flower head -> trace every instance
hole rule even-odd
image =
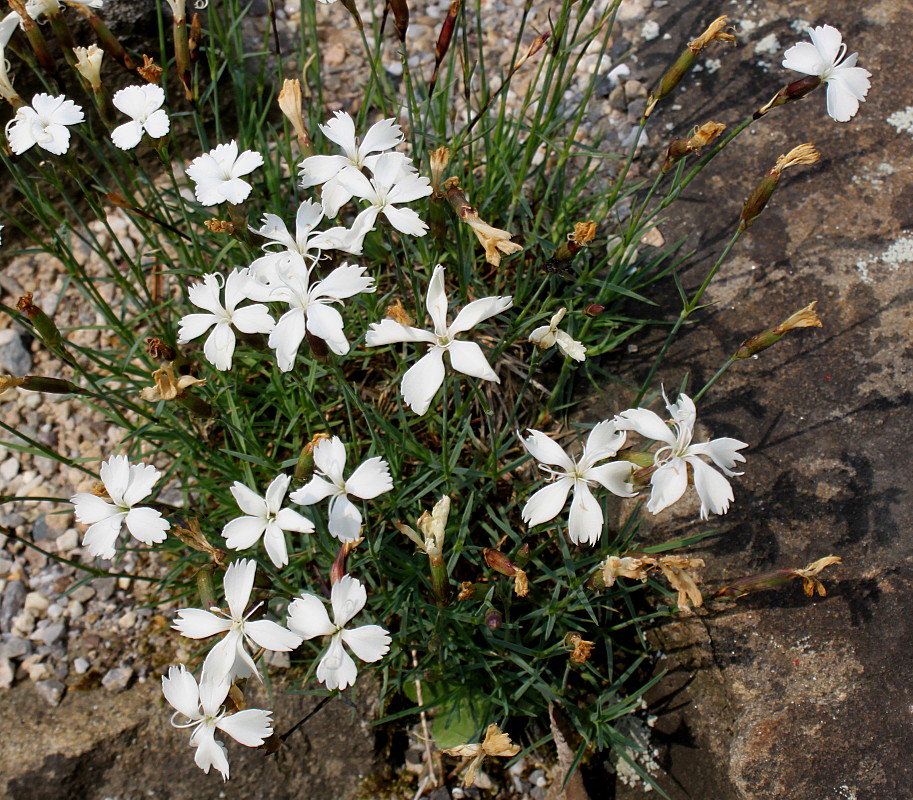
[[[479,743],[465,744],[443,750],[447,755],[471,759],[463,780],[464,786],[470,786],[474,784],[477,770],[485,757],[504,757],[509,758],[518,754],[521,748],[511,742],[509,735],[501,731],[497,724],[490,724],[487,728],[483,742]]]
[[[226,733],[240,743],[249,747],[258,747],[272,734],[271,712],[258,709],[248,709],[228,715],[222,705],[230,687],[229,682],[214,683],[204,680],[198,685],[196,679],[182,665],[169,667],[168,676],[162,676],[162,691],[167,701],[176,711],[171,720],[173,726],[180,728],[192,727],[190,745],[196,747],[194,761],[206,774],[214,766],[226,781],[230,775],[226,747],[214,737],[217,729]],[[179,715],[185,718],[187,722],[177,722]]]
[[[391,639],[387,631],[378,625],[369,625],[348,629],[344,628],[364,606],[368,596],[360,581],[346,574],[332,586],[330,601],[334,614],[331,622],[324,603],[319,597],[306,593],[293,601],[289,607],[288,620],[289,627],[304,639],[327,635],[332,637],[329,646],[321,658],[316,671],[317,678],[326,685],[329,690],[344,689],[354,684],[357,674],[356,665],[342,645],[346,644],[357,657],[366,662],[376,662],[388,652]]]
[[[245,288],[250,280],[246,270],[233,270],[225,280],[224,289],[225,300],[223,305],[220,299],[221,276],[214,274],[205,275],[202,283],[193,284],[188,291],[190,302],[209,313],[185,315],[180,321],[178,343],[185,343],[197,338],[213,327],[204,345],[204,355],[216,368],[223,371],[230,369],[236,341],[232,326],[245,333],[270,333],[275,325],[266,307],[261,303],[236,309],[239,303],[247,298]]]
[[[230,489],[239,507],[246,515],[232,520],[224,526],[222,533],[228,547],[238,551],[251,547],[262,537],[269,557],[276,567],[282,567],[288,564],[288,554],[285,536],[286,531],[305,533],[313,532],[314,524],[293,509],[281,508],[291,477],[282,473],[271,481],[264,498],[237,480]]]
[[[76,57],[75,67],[92,88],[97,90],[101,85],[100,71],[103,58],[104,52],[99,46],[93,43],[86,47],[74,47],[73,52]]]
[[[783,68],[818,77],[827,84],[827,112],[837,122],[848,122],[858,111],[860,102],[864,101],[870,86],[871,72],[856,66],[858,52],[845,57],[847,46],[842,41],[842,35],[837,29],[829,25],[807,29],[811,42],[799,42],[784,53]]]
[[[616,416],[614,421],[618,430],[633,430],[645,437],[663,443],[654,455],[654,471],[651,478],[652,490],[647,509],[652,513],[658,513],[681,498],[687,488],[689,467],[693,475],[694,484],[701,502],[701,519],[707,519],[710,513],[725,514],[733,497],[732,489],[726,478],[703,461],[701,457],[709,458],[727,477],[742,474],[731,471],[737,462],[745,462],[745,457],[736,451],[748,446],[745,442],[726,437],[698,444],[692,444],[696,413],[694,402],[682,393],[674,405],[664,397],[671,419],[671,428],[653,411],[641,408],[627,410]]]
[[[590,489],[597,484],[622,497],[634,496],[630,479],[634,465],[626,461],[616,461],[596,466],[598,462],[615,455],[624,444],[626,435],[617,431],[614,422],[606,420],[597,424],[591,431],[578,461],[568,456],[564,449],[544,433],[529,429],[529,437],[521,439],[523,446],[539,463],[539,468],[555,479],[531,496],[521,512],[521,517],[530,527],[549,521],[558,515],[566,504],[568,493],[573,490],[568,529],[569,539],[576,544],[597,544],[602,533],[604,518],[602,508]]]
[[[393,485],[387,462],[379,457],[369,458],[357,467],[347,479],[343,478],[346,462],[345,446],[339,437],[320,440],[313,450],[314,463],[318,472],[308,483],[290,495],[291,501],[305,505],[313,505],[329,497],[329,532],[343,542],[353,541],[359,537],[362,520],[362,516],[357,506],[348,499],[348,494],[364,500],[372,499],[392,489]]]
[[[84,121],[84,113],[81,107],[63,95],[55,97],[41,92],[33,97],[31,106],[23,106],[18,109],[15,116],[8,125],[7,132],[9,143],[14,154],[20,155],[36,144],[54,155],[62,155],[68,151],[70,140],[70,133],[67,127]]]
[[[434,325],[434,331],[426,331],[401,324],[389,318],[371,324],[366,339],[367,346],[378,346],[398,342],[424,342],[432,345],[427,353],[408,369],[402,378],[401,389],[404,400],[415,413],[422,415],[427,412],[432,400],[443,383],[445,372],[442,355],[447,351],[453,369],[466,375],[499,383],[500,379],[488,363],[479,345],[474,342],[457,341],[456,337],[483,321],[512,307],[512,296],[482,298],[471,302],[462,309],[451,324],[447,324],[448,303],[444,285],[444,266],[438,265],[435,269],[429,284],[426,307]]]
[[[558,329],[558,325],[565,316],[567,309],[563,306],[551,319],[549,325],[537,328],[529,335],[528,339],[542,349],[547,349],[557,344],[559,350],[566,356],[578,361],[584,361],[586,357],[586,348],[579,342],[575,340],[566,332]]]
[[[266,619],[251,621],[247,619],[259,606],[244,615],[252,590],[256,572],[256,562],[246,558],[229,564],[222,582],[229,611],[227,615],[216,609],[220,615],[201,609],[184,609],[179,611],[173,628],[188,638],[201,639],[225,632],[225,637],[209,651],[203,665],[203,681],[216,683],[229,682],[236,677],[260,676],[256,666],[244,644],[249,641],[262,648],[276,652],[289,652],[301,644],[301,637],[275,622]]]
[[[151,465],[130,465],[126,456],[113,456],[101,465],[100,476],[111,503],[92,493],[78,493],[69,500],[75,507],[75,514],[78,521],[89,525],[83,539],[83,544],[93,556],[109,559],[115,555],[114,544],[124,523],[132,536],[147,545],[157,544],[165,540],[170,524],[162,518],[161,512],[147,507],[136,507],[139,502],[149,496],[156,481],[161,477],[161,473]]]
[[[164,91],[160,86],[151,84],[126,87],[116,92],[112,99],[113,105],[120,111],[131,117],[131,121],[115,128],[111,134],[113,143],[120,149],[128,150],[138,146],[144,132],[153,138],[161,138],[169,132],[170,122],[167,113],[162,109],[165,99]]]
[[[241,178],[264,164],[262,154],[249,150],[240,153],[236,140],[229,143],[221,144],[209,152],[194,159],[186,171],[188,176],[195,182],[195,197],[202,205],[213,206],[225,201],[234,205],[241,203],[249,196],[252,186]]]

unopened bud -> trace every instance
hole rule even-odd
[[[144,62],[143,66],[137,68],[138,74],[148,83],[155,84],[159,84],[163,70],[160,66],[156,65],[152,58],[144,54],[143,57]]]
[[[775,165],[759,183],[752,194],[746,201],[741,212],[739,230],[747,230],[761,213],[778,186],[783,170],[796,165],[807,165],[817,163],[820,159],[820,154],[811,143],[805,143],[795,148],[788,153],[779,157]]]
[[[667,150],[664,163],[662,167],[662,172],[667,172],[679,160],[692,153],[698,153],[702,148],[716,139],[724,131],[726,126],[722,123],[708,122],[695,128],[691,136],[684,139],[677,139],[672,142]]]
[[[92,44],[88,47],[76,47],[73,49],[76,59],[75,67],[93,90],[98,90],[101,86],[100,70],[104,54],[104,51],[95,44]]]
[[[405,44],[409,21],[409,13],[408,0],[387,0],[387,6],[392,10],[394,19],[394,25],[401,42]]]
[[[508,577],[513,577],[517,569],[516,565],[502,552],[498,550],[489,548],[483,548],[483,557],[486,563],[492,570]]]
[[[301,154],[306,157],[313,155],[313,144],[303,118],[301,87],[299,79],[286,79],[278,96],[278,103],[282,112],[291,123],[295,131]]]
[[[519,56],[513,67],[514,71],[518,70],[530,58],[540,51],[544,47],[552,32],[548,31],[535,37],[535,38],[525,53]]]
[[[500,612],[493,610],[486,614],[485,621],[486,626],[492,631],[500,628],[503,622],[503,618]]]
[[[20,388],[30,391],[57,394],[84,394],[85,390],[68,380],[50,377],[29,375],[21,379],[21,383],[18,384]]]
[[[358,544],[363,541],[363,537],[353,541],[343,542],[331,567],[330,576],[330,582],[331,586],[337,583],[341,578],[347,574],[347,560],[349,555]]]
[[[19,298],[16,308],[19,312],[28,316],[36,331],[49,348],[59,348],[62,343],[62,336],[56,325],[44,311],[32,303],[33,293],[30,292]]]
[[[797,328],[816,327],[822,327],[822,322],[815,312],[816,300],[810,304],[792,315],[780,324],[744,341],[734,355],[734,359],[744,359],[763,351],[777,342],[789,331]]]
[[[766,104],[753,114],[753,119],[758,119],[766,114],[772,109],[799,100],[820,86],[823,82],[820,77],[811,75],[804,77],[785,86]]]
[[[731,33],[722,32],[728,21],[728,17],[724,15],[714,20],[698,38],[690,42],[675,62],[663,76],[657,86],[650,95],[643,115],[645,119],[649,117],[658,102],[668,96],[675,88],[692,65],[697,55],[708,44],[713,41],[721,41],[734,44],[736,40]]]
[[[445,146],[441,146],[430,153],[431,184],[435,194],[439,193],[444,173],[449,165],[451,158],[451,150]]]
[[[590,303],[585,307],[584,312],[585,316],[592,317],[597,317],[605,310],[604,306],[597,303]]]
[[[310,441],[304,446],[299,456],[294,473],[294,478],[297,483],[305,483],[312,477],[315,467],[313,453],[314,449],[320,442],[331,438],[329,434],[325,433],[319,433],[314,435]]]

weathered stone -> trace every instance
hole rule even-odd
[[[13,683],[15,675],[15,669],[10,659],[2,656],[0,656],[0,689],[5,689],[10,687]]]
[[[20,658],[28,655],[31,651],[32,647],[31,642],[27,639],[8,634],[4,634],[0,640],[0,658],[7,658],[11,659]]]
[[[54,706],[59,705],[64,695],[66,687],[60,680],[54,679],[42,680],[35,683],[35,690],[49,705]]]
[[[5,588],[0,606],[0,632],[10,632],[12,625],[12,621],[22,610],[27,592],[24,583],[20,580],[10,580]]]
[[[112,692],[120,692],[127,688],[134,675],[134,670],[129,667],[117,667],[109,670],[102,679],[102,686],[106,689]]]
[[[90,583],[97,593],[97,598],[101,601],[105,601],[111,598],[115,590],[115,583],[116,579],[112,577],[107,577],[103,578],[96,578]]]
[[[5,373],[17,376],[23,376],[29,374],[32,368],[32,361],[31,354],[24,343],[24,337],[18,330],[11,328],[0,330],[0,373]]]
[[[93,586],[86,584],[78,587],[67,595],[72,599],[84,604],[96,596],[96,590]]]
[[[37,615],[42,615],[48,608],[51,602],[41,592],[33,591],[27,594],[24,601],[24,607]]]

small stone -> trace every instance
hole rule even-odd
[[[62,660],[57,662],[54,668],[54,674],[57,679],[62,681],[65,680],[69,673],[70,667],[67,661]]]
[[[40,641],[47,645],[51,645],[58,641],[64,633],[66,629],[65,623],[61,622],[56,622],[45,626],[35,631],[29,638]]]
[[[96,596],[96,588],[86,584],[74,589],[69,595],[70,598],[84,604]]]
[[[23,610],[12,620],[11,631],[27,637],[31,634],[35,627],[35,618],[33,613],[28,610]]]
[[[15,671],[11,662],[8,658],[0,657],[0,689],[8,688],[12,685],[15,675]]]
[[[85,611],[84,605],[80,602],[76,600],[71,600],[67,607],[66,614],[71,620],[76,620],[80,618],[84,615]]]
[[[545,800],[546,794],[546,789],[542,786],[534,786],[529,792],[530,800]]]
[[[111,577],[104,578],[98,578],[92,581],[92,586],[96,589],[98,600],[105,601],[111,598],[115,590],[115,578]]]
[[[69,529],[56,538],[56,544],[57,552],[64,555],[69,553],[76,549],[79,545],[79,533],[74,529]]]
[[[13,455],[0,464],[0,475],[4,480],[8,482],[13,480],[19,472],[20,467],[19,462]]]
[[[117,620],[118,627],[124,630],[131,628],[136,624],[137,618],[136,614],[132,611],[128,611]]]
[[[28,639],[10,635],[5,635],[0,643],[0,658],[12,659],[25,657],[31,653],[32,646]]]
[[[72,663],[73,668],[76,673],[80,675],[85,674],[90,669],[91,663],[86,659],[78,656]]]
[[[451,795],[447,787],[442,786],[434,789],[428,796],[428,800],[451,800]]]
[[[479,789],[484,791],[493,789],[494,785],[490,777],[481,769],[477,771],[474,785]]]
[[[44,595],[36,591],[28,593],[25,598],[24,607],[37,615],[42,615],[48,608],[51,602]]]
[[[546,785],[547,781],[544,770],[538,769],[530,773],[527,778],[528,782],[536,786],[542,787]]]
[[[280,669],[288,669],[290,666],[290,659],[289,654],[285,652],[267,651],[267,655],[265,657],[266,663],[273,667]]]
[[[327,66],[335,67],[343,64],[347,55],[346,48],[341,44],[337,43],[328,46],[323,51],[322,59]]]
[[[132,579],[128,577],[121,577],[117,579],[117,587],[120,589],[125,590],[129,589],[131,585]]]
[[[102,686],[110,691],[119,692],[127,688],[134,674],[134,670],[129,667],[117,667],[109,670],[102,679]]]
[[[16,376],[23,376],[29,374],[32,368],[32,357],[23,340],[23,336],[16,329],[8,328],[0,331],[0,372],[6,373]]]
[[[65,608],[59,603],[56,602],[49,605],[46,611],[46,617],[50,620],[55,621],[60,619],[65,614]]]
[[[27,667],[23,661],[23,664],[29,676],[30,680],[36,683],[50,678],[51,674],[47,664],[40,662],[31,663]],[[35,656],[38,658],[42,658],[44,656]]]
[[[65,692],[66,686],[59,680],[53,679],[51,680],[43,680],[36,682],[35,688],[39,695],[51,706],[57,706],[61,701]]]
[[[8,558],[0,557],[0,577],[5,578],[9,577],[14,568],[14,561]]]

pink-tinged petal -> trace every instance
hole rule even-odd
[[[648,409],[640,408],[634,408],[622,412],[613,419],[617,430],[633,430],[648,439],[664,442],[671,445],[675,445],[675,435],[666,423],[654,412]]]
[[[476,342],[453,341],[447,349],[453,369],[463,374],[482,379],[500,383],[500,379],[489,364],[480,346]]]
[[[343,355],[349,352],[349,343],[344,334],[344,325],[342,317],[338,310],[324,303],[316,303],[308,307],[305,313],[307,329],[315,336],[325,341],[330,350],[337,355]]]
[[[685,460],[676,458],[660,467],[655,471],[651,479],[652,490],[650,499],[647,505],[647,510],[651,513],[656,514],[674,503],[681,498],[687,487],[687,469]]]
[[[129,461],[126,456],[119,455],[111,457],[100,465],[100,477],[110,497],[115,504],[121,506],[129,505],[124,501],[124,495],[128,489],[130,481],[130,468]]]
[[[288,627],[304,639],[311,639],[317,636],[328,635],[336,633],[336,627],[331,622],[325,605],[317,596],[310,594],[304,594],[289,605],[287,619]]]
[[[221,371],[230,370],[236,341],[235,335],[228,322],[220,321],[215,326],[204,344],[204,355],[211,364]]]
[[[391,641],[391,637],[387,631],[378,625],[366,625],[354,629],[341,631],[340,638],[352,651],[361,660],[369,663],[378,661],[388,652]]]
[[[595,425],[587,438],[579,464],[581,471],[587,471],[595,464],[603,459],[613,457],[624,444],[626,439],[626,433],[617,431],[613,420],[605,420]]]
[[[430,332],[413,327],[403,325],[389,318],[385,318],[381,322],[370,324],[366,337],[366,345],[371,346],[380,346],[393,343],[406,342],[426,342],[432,344],[436,343],[436,337]]]
[[[574,483],[571,478],[564,477],[544,486],[530,497],[521,512],[521,518],[530,527],[544,523],[556,517],[563,509],[567,500],[567,495]]]
[[[322,478],[318,476],[314,476],[306,485],[291,493],[289,497],[291,501],[303,505],[313,505],[334,494],[339,491],[338,487]]]
[[[270,510],[266,500],[241,482],[235,481],[230,488],[230,490],[239,508],[246,514],[253,517],[265,518]]]
[[[449,329],[450,335],[455,336],[472,328],[479,323],[505,311],[512,307],[513,300],[512,296],[494,296],[472,301],[460,310]]]
[[[403,141],[402,131],[394,118],[381,120],[368,129],[358,150],[361,156],[374,152],[392,149]]]
[[[111,138],[114,145],[120,149],[125,150],[130,150],[136,147],[141,141],[144,129],[141,123],[135,120],[133,120],[117,127],[111,133]]]
[[[244,633],[259,646],[275,652],[288,652],[293,650],[301,644],[302,638],[298,633],[288,630],[277,623],[269,620],[259,620],[245,623]]]
[[[331,691],[337,689],[343,690],[354,684],[357,677],[357,668],[354,662],[344,649],[339,635],[333,637],[327,650],[320,660],[315,676]]]
[[[691,445],[687,450],[687,455],[703,455],[709,457],[726,475],[739,475],[732,469],[740,462],[745,462],[745,457],[737,451],[745,447],[749,444],[727,437],[723,437],[708,442]]]
[[[414,210],[406,208],[400,208],[389,205],[385,205],[382,212],[392,227],[405,234],[417,237],[424,236],[430,228],[419,216]]]
[[[112,559],[115,554],[115,543],[120,532],[123,519],[126,515],[126,511],[98,521],[89,527],[85,533],[81,544],[88,549],[91,555],[105,559]]]
[[[271,521],[266,525],[263,538],[264,546],[271,561],[278,569],[285,566],[289,563],[287,544],[284,532],[275,521]]]
[[[150,137],[155,138],[162,138],[170,131],[170,120],[167,114],[162,108],[153,112],[146,120],[143,127]]]
[[[389,471],[389,467],[386,461],[379,457],[374,457],[365,461],[354,471],[345,484],[345,490],[347,494],[351,494],[365,500],[372,499],[385,492],[392,490],[393,484]]]
[[[253,546],[260,538],[266,530],[266,523],[262,517],[243,516],[230,521],[224,526],[221,535],[226,539],[226,546],[234,550],[244,550]]]
[[[783,68],[809,75],[821,75],[827,65],[823,61],[820,54],[813,44],[806,42],[801,42],[786,50],[782,64]]]
[[[233,177],[220,183],[217,190],[222,200],[235,205],[239,205],[245,201],[252,190],[252,185],[246,181],[239,177]],[[210,203],[204,203],[204,205],[213,205]]]
[[[229,630],[231,626],[231,621],[223,617],[218,616],[208,611],[200,609],[184,609],[179,611],[172,627],[185,637],[196,639],[206,638]]]
[[[566,472],[572,472],[575,465],[561,446],[541,431],[528,429],[529,436],[525,438],[521,437],[521,442],[525,448],[539,463],[557,466]]]
[[[636,467],[633,463],[625,461],[616,461],[589,469],[586,473],[586,478],[594,480],[617,496],[624,497],[632,497],[637,495],[631,482],[631,476]]]
[[[169,522],[163,518],[161,512],[147,507],[138,507],[130,509],[125,518],[125,524],[134,538],[147,545],[153,545],[163,542],[167,537],[167,532],[171,527]]]
[[[597,544],[602,534],[604,517],[601,506],[585,483],[577,482],[570,508],[568,534],[571,541],[576,544],[586,544],[593,545]]]
[[[334,623],[337,628],[342,628],[357,614],[361,611],[366,603],[367,597],[366,590],[359,580],[349,575],[345,575],[334,584],[331,590],[331,602],[334,613]]]
[[[219,322],[221,318],[211,314],[202,314],[194,313],[182,317],[179,324],[179,332],[178,343],[183,344],[193,340],[207,332],[211,326]]]
[[[334,299],[345,299],[359,293],[370,293],[376,291],[373,277],[365,274],[367,268],[356,265],[343,264],[332,271],[329,275],[314,286],[312,292],[313,297],[328,297]]]
[[[223,717],[216,723],[216,727],[225,732],[239,743],[249,747],[259,747],[272,734],[271,711],[256,709],[247,709]]]
[[[74,506],[76,520],[84,524],[94,524],[115,515],[123,514],[112,504],[95,495],[88,493],[79,493],[71,497],[70,501]]]
[[[265,504],[268,511],[274,514],[278,513],[280,509],[291,479],[291,475],[280,474],[271,482],[265,493]]]
[[[214,727],[211,722],[200,726],[195,729],[190,740],[191,745],[196,746],[194,758],[195,764],[207,774],[213,766],[222,775],[223,781],[227,781],[230,774],[227,751],[223,744],[214,738]]]
[[[162,475],[154,466],[140,463],[129,467],[127,483],[123,496],[124,505],[130,507],[149,496],[155,484]]]
[[[421,358],[404,373],[401,383],[401,392],[404,400],[414,413],[420,416],[427,412],[433,399],[443,383],[445,376],[445,369],[443,363],[443,348],[434,346]]]
[[[340,489],[344,486],[343,472],[345,468],[347,458],[344,444],[338,436],[334,436],[329,439],[322,439],[314,449],[313,454],[315,466],[331,481]]]
[[[303,533],[311,533],[315,530],[313,522],[299,513],[289,508],[286,508],[279,511],[276,517],[276,522],[282,530]]]
[[[299,348],[305,336],[305,314],[301,308],[293,308],[284,314],[279,320],[269,338],[268,346],[276,351],[277,367],[283,372],[288,372],[293,368]]]
[[[808,28],[807,31],[811,39],[812,43],[820,54],[823,61],[829,65],[834,64],[840,54],[842,42],[842,35],[839,30],[829,25],[826,25],[813,28]]]
[[[304,159],[299,165],[300,187],[307,188],[326,183],[333,178],[350,163],[344,156],[336,155],[316,155]]]
[[[162,675],[162,690],[166,700],[174,709],[189,720],[200,719],[200,703],[197,683],[193,676],[182,666],[170,666],[167,676]]]
[[[448,301],[445,290],[445,282],[444,278],[445,270],[439,263],[434,269],[432,276],[429,282],[426,299],[426,307],[432,320],[435,333],[442,336],[448,334],[448,329],[446,318],[448,307]]]
[[[716,514],[726,514],[733,498],[733,494],[731,486],[724,476],[698,458],[686,457],[693,470],[695,488],[701,501],[701,519],[707,520],[710,512]]]
[[[256,561],[249,559],[242,559],[229,564],[223,580],[223,584],[226,601],[230,609],[231,617],[235,620],[241,619],[248,604],[255,578],[256,570]]]
[[[331,534],[342,542],[353,541],[359,538],[362,521],[362,515],[358,508],[344,495],[338,495],[330,500],[328,529]]]
[[[338,145],[346,154],[351,159],[356,153],[355,125],[353,119],[348,113],[340,111],[334,111],[334,118],[329,120],[325,125],[318,125],[326,138]]]

